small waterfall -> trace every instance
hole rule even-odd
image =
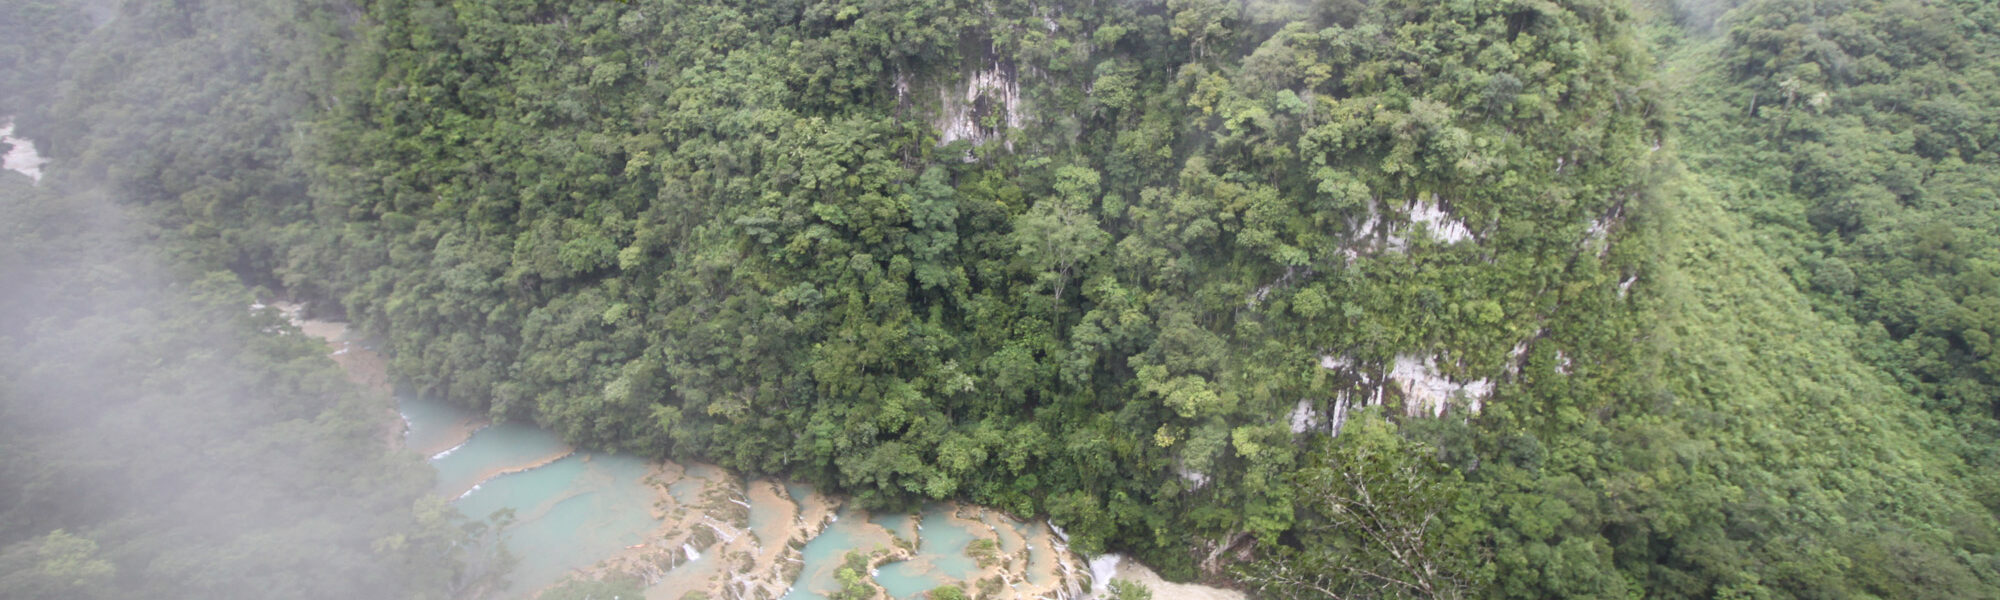
[[[465,446],[465,442],[461,442],[461,443],[431,456],[429,460],[434,461],[438,460],[450,455]]]
[[[691,544],[683,543],[683,549],[689,561],[699,560],[700,555]]]
[[[0,140],[12,146],[0,160],[0,167],[19,172],[30,177],[38,184],[42,176],[41,166],[49,161],[40,156],[31,140],[15,137],[13,133],[15,129],[11,115],[0,121]]]
[[[729,531],[719,526],[710,518],[704,517],[703,525],[714,531],[721,540],[725,543],[735,542],[736,536]]]
[[[1109,583],[1116,574],[1118,565],[1123,559],[1122,555],[1114,553],[1109,553],[1089,559],[1089,567],[1092,580],[1091,587],[1091,598],[1102,597],[1108,588]]]

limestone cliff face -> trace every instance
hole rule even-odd
[[[1405,352],[1383,362],[1364,362],[1347,355],[1325,354],[1319,366],[1338,375],[1344,388],[1331,399],[1300,399],[1294,409],[1284,417],[1293,433],[1320,431],[1336,436],[1351,410],[1369,406],[1394,405],[1406,417],[1470,416],[1478,414],[1495,391],[1496,382],[1517,379],[1531,347],[1543,338],[1545,331],[1538,331],[1517,342],[1508,354],[1503,373],[1468,373],[1464,363],[1450,357],[1450,352]],[[1352,233],[1343,249],[1348,266],[1365,256],[1411,252],[1410,240],[1423,235],[1445,244],[1481,243],[1483,233],[1450,212],[1449,202],[1433,194],[1397,205],[1377,199],[1368,204],[1367,216],[1347,223]],[[1603,257],[1610,253],[1614,233],[1625,224],[1625,199],[1589,222],[1583,236],[1576,243],[1577,252]],[[1248,300],[1253,308],[1274,287],[1289,282],[1290,274],[1255,291]],[[1562,349],[1556,349],[1558,375],[1570,375],[1574,358]],[[1619,282],[1619,297],[1622,301],[1638,276],[1630,275]]]
[[[1322,409],[1310,400],[1302,399],[1288,417],[1293,433],[1321,430],[1337,436],[1349,412],[1356,408],[1384,405],[1394,401],[1405,416],[1440,418],[1455,411],[1476,415],[1495,389],[1491,379],[1454,377],[1439,363],[1440,355],[1399,354],[1385,365],[1363,365],[1348,357],[1327,355],[1322,357],[1320,367],[1338,373],[1347,383],[1346,389],[1338,393]]]
[[[977,146],[998,140],[1011,150],[1012,142],[1006,138],[1009,131],[1020,129],[1027,111],[1021,100],[1019,70],[1009,61],[980,56],[968,72],[962,72],[959,80],[945,82],[937,87],[941,105],[931,124],[940,132],[940,145],[967,139]]]
[[[1010,152],[1014,150],[1017,132],[1037,124],[1050,122],[1055,115],[1043,114],[1056,108],[1034,104],[1035,93],[1024,94],[1024,86],[1059,86],[1076,84],[1050,75],[1045,64],[1017,62],[1018,50],[1010,50],[996,39],[1069,35],[1054,19],[1044,14],[1041,27],[1019,22],[995,25],[1000,29],[980,29],[963,32],[958,45],[958,63],[955,68],[918,74],[914,83],[909,74],[899,73],[894,82],[900,107],[917,108],[938,133],[938,146],[965,140],[978,147],[997,142]],[[1079,60],[1090,51],[1080,42],[1075,47]],[[1053,14],[1058,8],[1041,6],[1035,12]],[[928,101],[933,95],[938,101],[933,107]]]

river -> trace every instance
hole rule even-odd
[[[1119,564],[1114,555],[1089,562],[1066,547],[1059,532],[1044,522],[1023,522],[997,510],[956,503],[929,503],[913,514],[870,514],[802,483],[746,477],[709,464],[646,460],[628,455],[573,449],[548,430],[518,422],[492,424],[476,412],[438,400],[395,393],[398,429],[385,435],[387,441],[424,455],[438,472],[435,490],[473,519],[504,509],[515,511],[504,542],[519,560],[506,595],[525,599],[565,578],[628,574],[644,580],[648,600],[680,600],[696,591],[715,599],[825,600],[839,590],[836,575],[848,552],[863,552],[871,566],[867,581],[882,597],[910,600],[941,586],[960,586],[972,597],[1065,599],[1087,597],[1094,565],[1101,578]],[[276,304],[305,334],[329,341],[330,354],[357,383],[391,394],[385,361],[369,345],[352,338],[343,324],[302,319],[297,304]],[[1156,600],[1242,598],[1236,591],[1168,584],[1135,563],[1127,563],[1119,575],[1154,587]]]

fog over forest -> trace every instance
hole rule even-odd
[[[1990,598],[2000,589],[2000,4],[1967,0],[1113,0],[604,0],[0,0],[0,598],[635,598],[687,600],[1724,597]]]

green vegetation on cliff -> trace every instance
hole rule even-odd
[[[1054,519],[1081,551],[1130,551],[1173,577],[1232,578],[1269,596],[1982,597],[2000,594],[1994,399],[2000,397],[2000,201],[1999,10],[1973,2],[1755,0],[1711,3],[1180,0],[1106,3],[924,0],[348,2],[123,4],[102,28],[39,11],[6,23],[72,23],[75,51],[8,50],[30,92],[5,97],[57,162],[56,187],[107,183],[190,275],[220,271],[305,298],[387,340],[397,374],[425,393],[552,428],[576,443],[802,478],[879,508],[952,497]],[[69,554],[89,554],[72,530],[42,527],[3,532]]]
[[[550,425],[576,441],[651,454],[698,455],[747,471],[782,472],[839,487],[874,505],[951,496],[1057,518],[1086,552],[1121,546],[1187,574],[1190,543],[1225,544],[1242,531],[1276,544],[1295,523],[1293,488],[1279,483],[1301,455],[1288,413],[1333,411],[1333,397],[1380,378],[1396,355],[1437,356],[1442,375],[1465,381],[1507,378],[1513,349],[1556,320],[1596,321],[1641,256],[1603,251],[1637,208],[1658,131],[1644,59],[1615,7],[1183,5],[746,5],[641,1],[628,4],[374,5],[366,53],[349,61],[341,103],[314,125],[312,219],[290,225],[285,284],[340,300],[355,320],[391,339],[399,370],[427,391]],[[1354,366],[1322,369],[1328,354]]]

